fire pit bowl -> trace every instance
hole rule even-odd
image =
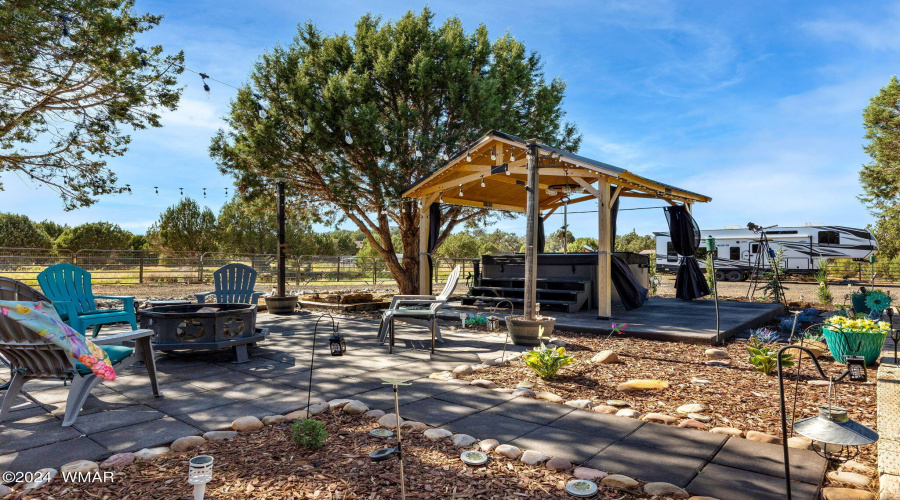
[[[217,303],[215,304],[185,304],[154,307],[139,311],[137,315],[142,329],[152,329],[155,333],[153,339],[154,349],[160,351],[189,350],[216,350],[231,347],[234,351],[237,363],[243,363],[250,360],[246,345],[264,340],[266,336],[265,329],[256,329],[256,305],[241,304]]]

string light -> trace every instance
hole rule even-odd
[[[514,151],[511,150],[510,153],[510,161],[515,161],[515,156]]]
[[[181,196],[183,197],[184,196],[183,193],[183,188],[179,187],[180,195]]]
[[[228,187],[226,187],[224,188],[225,194],[226,199],[228,196]]]
[[[148,62],[145,56],[147,52],[146,50],[140,47],[136,47],[135,49],[138,53],[140,58],[140,63],[143,71],[144,70],[148,67]]]
[[[391,152],[391,148],[386,138],[384,141],[384,148],[385,152]]]
[[[158,195],[159,195],[158,190],[158,186],[154,186],[155,194]]]
[[[492,161],[497,159],[496,158],[495,149],[493,148],[491,148],[490,153],[490,158]]]
[[[505,166],[505,174],[508,176],[512,175],[511,174],[510,167],[508,163]]]
[[[203,194],[203,198],[206,198],[206,188],[202,188]]]
[[[422,158],[422,154],[418,141],[416,141],[415,146],[415,150],[414,154],[416,159],[420,159]]]
[[[253,92],[253,96],[256,100],[256,105],[259,116],[263,118],[267,116],[267,113],[265,109],[260,102],[261,99],[262,101],[262,96],[258,94],[254,93]]]
[[[61,36],[59,40],[60,45],[64,47],[71,47],[73,43],[70,37],[70,31],[68,27],[68,22],[72,20],[67,15],[61,14],[56,15],[60,20],[62,24]]]
[[[198,73],[202,80],[203,84],[203,88],[207,95],[208,100],[211,96],[210,91],[211,90],[209,86],[206,82],[206,79],[210,78],[207,74],[203,73]]]
[[[481,179],[480,185],[483,189],[485,186],[485,184],[484,177],[482,174]]]
[[[439,199],[439,203],[444,203],[443,196],[443,192],[441,192]]]
[[[443,161],[447,161],[449,160],[449,156],[447,152],[446,148],[443,148],[440,157]]]
[[[132,190],[130,186],[130,184],[125,184],[125,188],[128,193],[131,194],[132,194]]]
[[[462,184],[460,184],[459,196],[462,197],[464,196],[462,186]]]
[[[472,160],[471,154],[470,151],[467,151],[466,160],[467,162],[471,162]]]
[[[353,139],[350,133],[350,131],[345,129],[344,139],[345,141],[348,145],[352,145],[353,143]]]

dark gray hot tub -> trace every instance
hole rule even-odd
[[[154,349],[160,351],[189,350],[216,350],[231,347],[234,351],[237,364],[249,361],[247,345],[265,340],[266,330],[256,328],[256,305],[220,303],[222,304],[190,304],[153,307],[139,311],[137,315],[142,329],[152,329],[156,334],[153,338]]]

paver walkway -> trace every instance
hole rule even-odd
[[[115,453],[168,444],[179,437],[228,427],[234,418],[247,415],[264,416],[289,412],[306,406],[306,387],[313,375],[313,400],[353,397],[375,408],[393,412],[393,393],[380,377],[399,377],[414,381],[400,390],[401,416],[483,439],[490,438],[613,473],[623,473],[643,480],[672,482],[696,494],[731,500],[773,500],[785,497],[781,447],[726,436],[602,414],[547,402],[523,399],[495,391],[427,378],[430,373],[499,357],[504,337],[445,331],[446,344],[439,345],[435,356],[428,353],[426,331],[400,327],[393,356],[375,342],[377,321],[358,318],[340,318],[341,332],[347,337],[347,355],[335,358],[328,354],[327,333],[319,332],[314,373],[309,370],[314,316],[306,315],[283,318],[260,314],[259,324],[270,328],[270,339],[251,351],[252,362],[232,365],[230,354],[160,355],[157,366],[164,398],[153,397],[145,373],[136,368],[120,374],[118,380],[96,387],[73,427],[60,427],[67,387],[51,382],[28,383],[26,396],[19,399],[10,421],[0,424],[0,470],[26,471],[57,466],[76,459],[98,460]],[[792,450],[794,499],[816,499],[825,471],[825,461],[811,451]]]

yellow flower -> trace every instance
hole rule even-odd
[[[17,303],[16,307],[16,311],[21,314],[27,314],[31,312],[31,310],[27,307]]]

